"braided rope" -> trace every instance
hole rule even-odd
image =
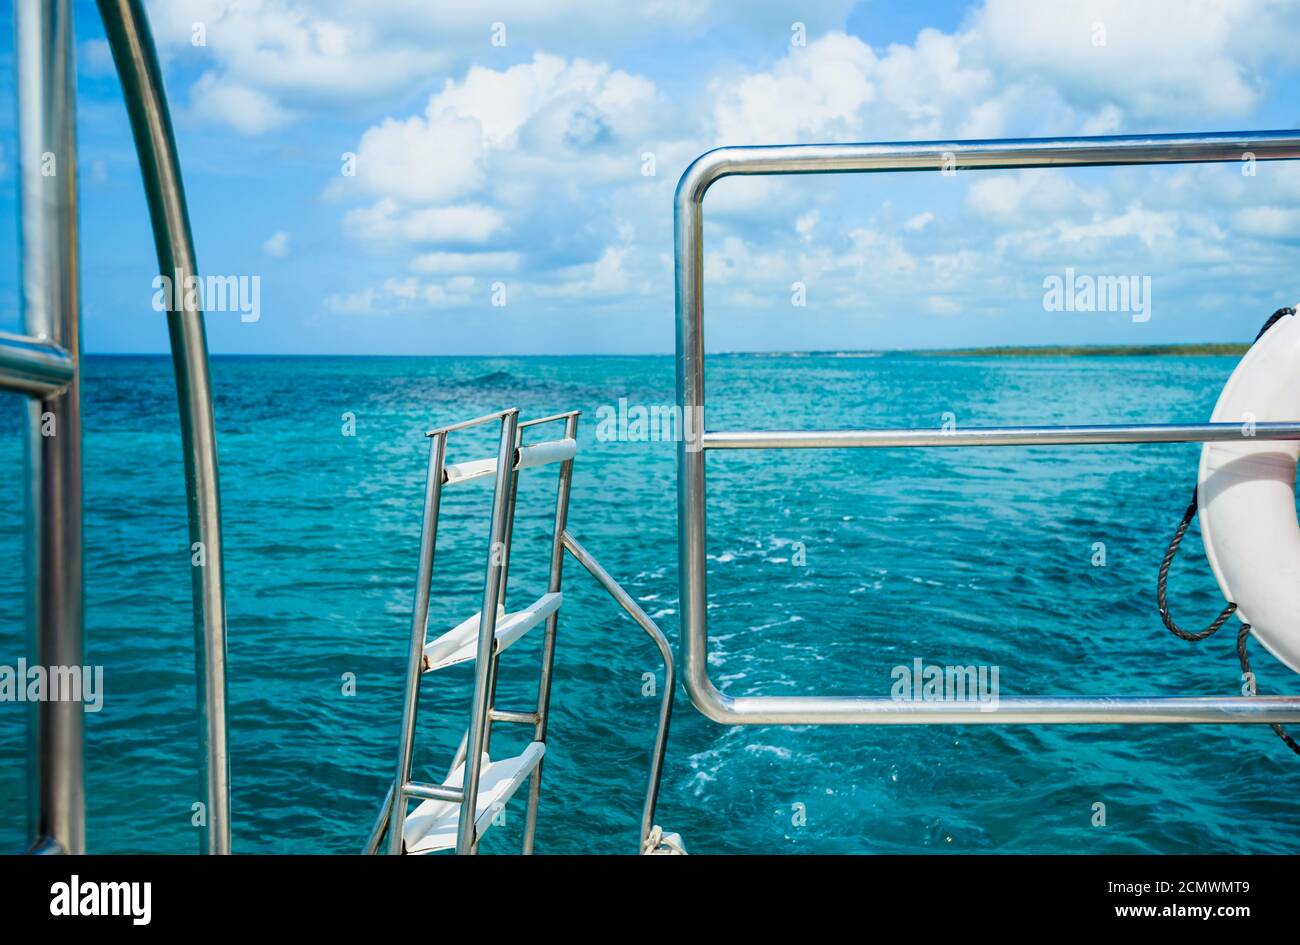
[[[1157,597],[1158,609],[1164,626],[1173,634],[1188,642],[1198,642],[1211,636],[1219,630],[1237,608],[1236,603],[1230,601],[1214,621],[1203,631],[1188,631],[1178,626],[1169,613],[1167,602],[1167,584],[1170,567],[1188,528],[1198,509],[1198,494],[1194,489],[1192,498],[1162,560],[1158,573],[1157,588]]]
[[[1246,688],[1250,690],[1249,695],[1257,695],[1254,675],[1251,669],[1247,649],[1247,643],[1251,628],[1250,624],[1243,623],[1238,633],[1237,640],[1237,651]],[[1286,729],[1280,724],[1271,723],[1270,727],[1293,752],[1300,756],[1300,743],[1287,733]]]

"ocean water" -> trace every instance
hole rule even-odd
[[[352,852],[360,848],[392,773],[429,427],[516,404],[526,416],[582,408],[570,528],[677,642],[674,444],[597,440],[596,411],[602,405],[672,403],[671,357],[473,358],[216,358],[213,363],[226,535],[234,843],[237,853]],[[1157,565],[1194,485],[1196,445],[1049,448],[740,452],[708,458],[712,674],[730,694],[889,694],[894,666],[928,663],[998,666],[1001,694],[1237,694],[1240,684],[1230,630],[1192,646],[1163,630],[1153,601]],[[657,820],[700,853],[970,852],[1300,852],[1300,762],[1264,727],[723,727],[703,719],[679,691]],[[194,852],[191,806],[198,798],[188,549],[174,392],[167,358],[91,356],[85,364],[87,662],[105,667],[104,710],[87,718],[88,849],[95,852]],[[1232,358],[989,358],[889,355],[878,357],[717,356],[708,362],[711,428],[938,426],[948,412],[961,424],[1204,420],[1235,362]],[[537,852],[633,853],[658,698],[642,695],[647,673],[663,678],[650,642],[570,560],[560,626]],[[430,627],[448,627],[478,609],[489,486],[446,490]],[[0,663],[15,664],[23,648],[19,400],[6,397],[0,410],[0,467],[13,473],[0,499]],[[424,677],[416,776],[437,778],[465,723],[471,666]],[[516,604],[544,590],[554,478],[537,469],[521,485],[510,593]],[[21,845],[24,815],[24,707],[0,703],[0,850]],[[1209,620],[1222,604],[1193,532],[1171,578],[1174,615],[1189,626]],[[498,704],[523,708],[535,697],[538,633],[504,655]],[[485,853],[516,849],[523,818],[520,798],[484,840]],[[1255,646],[1261,692],[1297,691],[1292,674]],[[453,461],[490,453],[487,433],[452,440]],[[504,724],[493,739],[499,753],[520,743]],[[343,694],[344,674],[355,674],[356,695]],[[1105,826],[1093,826],[1095,804],[1105,804]],[[349,412],[357,435],[341,434]]]

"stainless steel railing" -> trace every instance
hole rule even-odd
[[[17,0],[15,11],[19,120],[23,335],[0,334],[0,388],[27,394],[27,606],[31,650],[40,666],[83,664],[81,429],[79,399],[79,305],[75,117],[75,53],[71,0]],[[230,852],[228,755],[226,745],[225,612],[215,436],[203,317],[195,307],[167,313],[180,408],[191,540],[202,544],[204,565],[193,568],[197,678],[206,821],[200,848],[213,854]],[[197,274],[178,162],[159,67],[140,0],[98,0],[131,120],[150,208],[161,272]],[[78,702],[42,702],[34,705],[29,770],[29,833],[33,851],[84,853],[83,709]]]
[[[640,837],[643,850],[653,828],[662,777],[663,764],[671,720],[672,704],[676,686],[674,660],[669,642],[661,630],[628,593],[571,534],[563,532],[563,545],[652,640],[658,649],[664,666],[665,677],[657,724],[646,797],[643,804]]]
[[[708,674],[707,559],[705,456],[711,449],[919,447],[1218,441],[1242,438],[1246,433],[1236,424],[1121,425],[1078,427],[1017,427],[955,430],[708,431],[705,425],[703,306],[703,200],[711,184],[724,176],[1084,166],[1284,160],[1300,158],[1300,131],[1077,138],[720,148],[701,155],[682,175],[675,196],[677,363],[677,406],[702,435],[680,442],[678,453],[678,535],[685,687],[697,708],[710,719],[728,724],[1289,723],[1300,722],[1300,697],[1033,697],[1000,699],[996,707],[971,703],[898,702],[882,697],[732,697],[716,689]],[[1300,422],[1257,424],[1253,435],[1260,439],[1299,439]]]

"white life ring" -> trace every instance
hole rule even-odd
[[[1300,672],[1300,524],[1296,515],[1295,482],[1300,440],[1274,441],[1249,439],[1204,443],[1198,473],[1199,519],[1205,551],[1224,598],[1237,604],[1236,617],[1252,626],[1252,634],[1273,655],[1294,671]],[[1238,424],[1300,420],[1300,316],[1292,314],[1281,316],[1247,352],[1227,382],[1213,412],[1211,421]]]

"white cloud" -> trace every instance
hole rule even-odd
[[[1300,207],[1259,206],[1245,208],[1237,212],[1233,218],[1233,225],[1239,231],[1248,235],[1270,239],[1293,240],[1300,238]]]
[[[370,287],[349,293],[336,293],[325,297],[325,309],[334,314],[352,316],[371,316],[421,314],[440,308],[462,307],[473,303],[477,280],[467,277],[457,277],[438,282],[423,282],[415,277],[401,279],[389,278],[378,287]]]
[[[1135,238],[1150,250],[1160,241],[1173,241],[1178,230],[1178,217],[1172,212],[1147,210],[1140,206],[1131,207],[1117,215],[1099,218],[1084,224],[1057,223],[1056,228],[1062,243],[1089,242],[1093,244],[1125,238]]]
[[[424,92],[472,63],[493,59],[507,65],[521,48],[526,53],[556,48],[578,58],[606,58],[622,49],[654,38],[668,45],[694,41],[719,26],[735,36],[755,36],[768,43],[772,36],[789,36],[791,16],[783,4],[755,3],[740,16],[727,0],[662,0],[637,4],[610,3],[605,0],[496,0],[489,11],[474,3],[428,2],[421,0],[321,0],[147,0],[150,18],[163,59],[178,64],[196,64],[211,74],[202,102],[228,85],[236,88],[241,99],[257,102],[265,121],[245,122],[232,109],[201,110],[198,115],[254,134],[307,115],[385,106],[393,98]],[[821,0],[798,13],[812,35],[842,26],[854,0]],[[492,46],[493,23],[506,24],[506,47]],[[194,24],[203,24],[205,45],[194,45]]]
[[[354,239],[377,243],[400,244],[482,244],[501,230],[505,224],[504,216],[495,209],[479,205],[464,205],[406,210],[391,198],[385,198],[369,207],[352,209],[343,216],[344,231]]]
[[[213,73],[205,73],[191,89],[191,108],[193,113],[218,122],[226,124],[243,134],[256,135],[287,122],[291,116],[272,97],[254,88],[229,82],[220,82]]]
[[[1086,4],[1050,4],[1027,0],[987,0],[974,16],[968,35],[979,40],[985,58],[1010,80],[1045,83],[1072,105],[1088,112],[1107,105],[1141,121],[1244,117],[1258,104],[1264,91],[1261,66],[1272,57],[1289,54],[1290,40],[1300,26],[1300,7],[1260,0],[1093,0]]]
[[[533,258],[552,251],[557,219],[571,219],[610,233],[581,237],[585,262],[547,262],[546,271],[532,273],[537,296],[581,293],[607,295],[629,290],[634,282],[624,267],[626,238],[596,191],[602,183],[622,181],[629,189],[672,183],[649,181],[640,174],[642,141],[658,98],[654,83],[603,64],[539,54],[527,62],[501,69],[472,66],[461,81],[448,81],[418,116],[386,119],[364,132],[357,148],[356,178],[335,180],[327,189],[331,197],[347,199],[351,182],[375,202],[345,211],[343,228],[350,237],[395,254],[423,250],[406,261],[412,272],[448,274],[516,272],[534,267],[527,254],[510,243],[526,243]],[[578,226],[559,236],[569,240]],[[521,229],[536,234],[530,242]]]
[[[520,261],[520,254],[516,252],[492,252],[470,253],[433,252],[417,256],[411,260],[410,267],[415,272],[426,274],[504,273],[513,272],[518,268]]]
[[[288,233],[284,231],[278,231],[263,243],[263,251],[269,255],[275,257],[283,257],[287,255],[289,247],[290,238]]]
[[[607,33],[602,43],[637,32],[648,22],[708,23],[713,5],[670,4],[672,11],[630,13],[616,30],[597,6],[561,2],[552,18],[506,19],[512,36],[566,50],[564,58],[534,47],[495,55],[481,46],[471,62],[427,66],[453,42],[454,30],[427,42],[426,65],[357,139],[357,177],[335,179],[326,192],[344,203],[343,230],[414,275],[334,298],[332,310],[417,311],[473,297],[459,280],[511,274],[511,302],[568,298],[636,303],[672,292],[663,240],[676,176],[691,158],[711,145],[836,140],[938,139],[1176,130],[1190,120],[1250,117],[1269,94],[1261,51],[1273,51],[1269,68],[1288,68],[1278,46],[1295,16],[1265,2],[1104,3],[1053,10],[1027,0],[986,0],[951,33],[923,29],[912,42],[880,43],[866,19],[862,37],[810,26],[808,46],[791,48],[780,23],[768,57],[703,71],[697,59],[683,65],[708,92],[686,97],[662,73],[663,92],[650,78],[577,56],[554,17]],[[1205,180],[1175,170],[972,172],[935,184],[937,202],[927,207],[908,182],[874,213],[859,191],[786,179],[735,177],[720,182],[709,196],[705,277],[727,287],[719,305],[788,304],[791,281],[806,281],[815,303],[908,310],[938,316],[979,314],[994,291],[1002,302],[1014,297],[1024,273],[1075,261],[1116,269],[1158,252],[1161,268],[1230,264],[1226,227],[1241,241],[1286,239],[1300,217],[1300,173],[1282,185],[1273,165],[1256,181],[1214,184],[1219,191],[1204,195]],[[224,82],[256,89],[294,115],[305,113],[312,95],[328,96],[328,84],[291,91],[246,78],[239,59],[224,58]],[[398,20],[391,0],[376,0],[370,22],[378,35]],[[413,48],[430,21],[415,12],[395,48]],[[367,35],[350,35],[341,54],[363,62]],[[657,176],[640,176],[644,151],[657,155]],[[249,126],[269,127],[285,115],[258,116],[255,106]],[[322,0],[322,17],[343,16],[333,0]],[[1105,23],[1106,46],[1092,45],[1098,21]],[[932,246],[938,218],[944,219],[942,247]],[[456,21],[471,33],[483,24]],[[404,109],[400,94],[419,96]]]
[[[719,141],[726,144],[771,143],[808,140],[819,136],[842,137],[855,131],[860,125],[862,107],[875,98],[878,90],[871,78],[878,60],[869,46],[857,38],[835,32],[810,43],[804,48],[795,48],[769,71],[756,73],[739,79],[720,78],[710,87],[714,101],[714,119]]]
[[[966,201],[969,208],[983,217],[999,222],[1033,221],[1047,215],[1060,215],[1083,208],[1101,209],[1107,202],[1107,194],[1104,188],[1084,189],[1061,172],[1048,169],[1020,170],[1013,174],[982,173],[975,177],[969,188]]]
[[[1300,30],[1300,5],[1257,0],[1094,0],[1087,4],[1052,4],[1034,0],[985,0],[954,34],[924,28],[912,44],[894,43],[881,50],[860,38],[833,31],[790,51],[766,69],[718,77],[711,86],[714,126],[721,144],[990,137],[1017,134],[1112,133],[1153,123],[1244,117],[1257,107],[1266,93],[1264,68],[1290,56],[1285,39]],[[1096,23],[1104,27],[1104,45],[1094,45]]]
[[[364,132],[357,150],[356,179],[370,194],[413,202],[430,203],[451,199],[477,190],[483,181],[483,143],[480,125],[474,121],[442,113],[426,118],[414,116],[404,120],[388,119]]]

